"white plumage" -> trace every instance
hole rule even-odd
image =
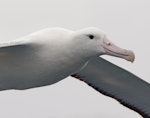
[[[126,59],[127,60],[133,62],[135,57],[133,52],[129,50],[122,49],[117,46],[110,41],[104,32],[97,28],[91,27],[76,31],[67,30],[62,28],[50,28],[46,29],[36,32],[14,41],[0,43],[0,90],[16,89],[20,90],[44,86],[48,85],[53,84],[69,76],[77,78],[85,82],[94,88],[98,91],[104,94],[114,98],[119,101],[126,106],[136,111],[146,118],[150,118],[150,102],[147,101],[150,97],[148,94],[150,92],[150,88],[149,84],[132,74],[110,63],[99,57],[101,55],[106,54]]]
[[[84,64],[92,57],[101,52],[97,52],[96,46],[100,47],[98,43],[96,45],[96,42],[90,44],[91,41],[87,39],[90,32],[94,30],[98,32],[98,29],[94,28],[89,28],[87,29],[75,32],[73,31],[60,28],[49,28],[31,34],[22,38],[18,39],[14,41],[3,43],[1,44],[0,53],[1,57],[0,58],[0,72],[1,70],[0,79],[1,83],[0,84],[0,88],[1,90],[10,89],[24,89],[48,85],[52,84],[61,80],[81,69]]]

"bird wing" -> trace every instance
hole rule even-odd
[[[27,43],[23,41],[10,41],[6,42],[0,43],[0,59],[1,59],[8,56],[10,59],[12,55],[13,59],[14,57],[16,58],[18,58],[14,56],[17,54],[21,54],[20,55],[24,53],[22,52],[29,50],[29,47],[31,47],[30,44]]]
[[[31,59],[30,58],[32,54],[33,56],[32,52],[33,48],[30,44],[26,43],[23,41],[14,41],[12,42],[0,43],[0,90],[5,90],[13,88],[14,87],[11,87],[15,85],[17,81],[13,81],[16,79],[14,77],[15,73],[21,73],[20,66],[22,66],[26,65],[26,59],[29,63]]]
[[[95,58],[89,62],[87,66],[81,70],[81,71],[74,74],[72,76],[79,79],[83,81],[98,91],[107,96],[109,96],[117,100],[122,104],[135,111],[142,115],[145,118],[150,118],[150,84],[141,79],[133,74],[109,62],[103,59],[98,57],[99,58]]]
[[[20,59],[26,60],[24,59],[27,58],[26,55],[27,57],[28,55],[28,59],[31,54],[32,56],[33,46],[31,44],[24,41],[12,41],[8,42],[0,43],[0,64],[1,68],[0,66],[0,72],[3,68],[2,65],[6,66],[11,63],[8,62],[12,62],[13,65],[13,62],[17,62],[18,60],[18,63]]]

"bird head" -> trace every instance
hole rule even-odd
[[[88,28],[76,31],[73,35],[73,39],[75,43],[74,43],[77,48],[76,48],[80,54],[85,56],[88,57],[92,57],[97,56],[104,55],[104,54],[113,56],[125,59],[125,60],[133,62],[135,58],[133,51],[124,49],[119,47],[120,46],[115,45],[112,41],[109,40],[105,33],[101,30],[97,28],[91,27],[92,28]]]

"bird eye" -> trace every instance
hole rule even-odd
[[[90,35],[87,36],[91,39],[94,39],[94,36],[90,34]]]

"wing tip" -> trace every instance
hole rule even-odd
[[[124,100],[116,97],[115,95],[112,95],[104,90],[102,90],[102,89],[95,86],[90,83],[87,82],[83,79],[81,79],[85,77],[77,74],[74,74],[72,75],[71,76],[76,78],[80,80],[81,81],[85,82],[85,83],[93,88],[99,92],[107,96],[111,97],[115,99],[121,104],[133,110],[134,111],[138,112],[142,117],[146,118],[150,118],[150,113],[146,112],[145,112],[139,108],[135,107],[137,106],[131,105]]]

